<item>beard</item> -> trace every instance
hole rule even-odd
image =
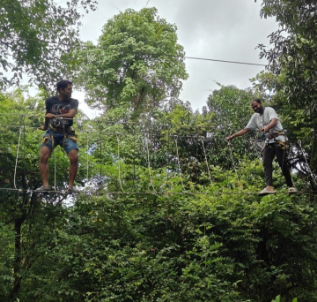
[[[264,109],[265,108],[261,107],[257,109],[256,108],[256,113],[260,113],[258,114],[262,115],[264,111]]]

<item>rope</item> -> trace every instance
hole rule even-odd
[[[57,187],[56,182],[56,157],[54,153],[54,185],[55,191]]]
[[[302,154],[304,158],[309,171],[311,177],[315,185],[317,185],[317,183],[316,182],[313,174],[309,164],[308,163],[306,156],[304,153],[304,152],[301,145],[301,140],[298,140],[298,144],[301,150]]]
[[[87,183],[89,180],[89,162],[88,158],[89,142],[89,133],[90,133],[87,129],[86,134],[87,132],[87,148],[86,159],[87,175]]]
[[[122,190],[123,193],[124,191],[122,185],[120,171],[120,146],[119,133],[116,133],[117,140],[118,146],[118,178],[121,190]]]
[[[107,194],[120,195],[165,195],[165,194],[169,196],[172,195],[194,195],[192,196],[198,195],[211,196],[224,194],[225,195],[258,195],[258,192],[250,191],[236,191],[232,190],[231,192],[225,191],[213,191],[212,194],[208,193],[187,191],[175,192],[168,190],[169,191],[152,192],[148,191],[142,192],[130,191],[132,192],[111,191],[108,191]],[[4,188],[0,187],[0,191],[15,192],[25,192],[30,193],[32,192],[39,193],[34,190],[26,189]],[[317,191],[298,191],[298,192],[293,195],[317,194]],[[44,193],[59,193],[64,194],[65,192],[66,191],[56,190],[50,190]],[[104,193],[100,193],[101,196],[104,196]],[[87,192],[89,196],[91,196],[90,192]],[[281,194],[285,195],[286,194],[282,192],[279,194]],[[82,190],[80,194],[84,193]]]
[[[234,161],[233,154],[230,141],[227,141],[228,145],[228,146],[230,153],[231,158],[234,170],[238,180],[240,180],[235,166]]]
[[[14,178],[14,188],[17,189],[16,184],[16,178],[17,166],[19,154],[20,143],[21,137],[23,126],[20,127],[18,142],[17,149],[16,161],[15,163]]]
[[[25,189],[26,183],[26,175],[27,173],[25,159],[25,153],[26,139],[26,135],[25,130],[26,132],[25,125],[25,115],[23,114],[21,114],[21,117],[23,121],[23,137],[22,154],[22,160],[23,172],[23,176],[25,179],[25,181],[22,181],[22,185],[23,189]]]
[[[167,130],[167,137],[168,143],[167,150],[167,154],[170,154],[170,142],[169,127]],[[169,178],[169,175],[168,168],[166,168],[166,179],[168,182]],[[167,167],[169,167],[170,163],[169,156],[167,156]]]
[[[183,183],[182,173],[181,169],[179,156],[178,147],[177,141],[178,137],[177,135],[174,135],[174,137],[176,148],[177,158],[178,162],[178,166],[180,173],[180,178],[182,186],[184,191],[186,191],[186,190]]]
[[[205,148],[204,143],[204,137],[201,137],[202,146],[204,154],[204,156],[207,168],[209,180],[211,185],[212,185],[212,183],[210,171],[208,162]]]
[[[101,126],[98,122],[97,124],[99,124],[99,134],[100,138],[99,136],[100,140],[99,142],[100,146],[99,150],[100,160],[100,167],[99,165],[100,171],[100,179],[102,174],[101,158],[101,149],[102,145],[101,130]]]
[[[147,151],[148,164],[148,168],[150,180],[151,185],[155,193],[157,193],[154,187],[153,181],[151,173],[150,157],[149,151],[148,140],[146,137],[145,139]]]
[[[314,152],[314,148],[315,136],[315,131],[312,127],[311,131],[312,135],[312,148],[311,152],[310,165],[312,165],[313,156]]]
[[[136,172],[135,156],[136,152],[136,139],[132,140],[134,141],[133,148],[133,190],[135,190],[135,186]],[[135,128],[133,125],[133,137],[135,137]]]

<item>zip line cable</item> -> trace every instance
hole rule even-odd
[[[64,119],[71,119],[78,122],[79,123],[87,122],[88,123],[94,123],[100,126],[101,124],[116,125],[131,125],[131,126],[135,125],[139,126],[144,124],[141,121],[137,123],[128,121],[128,122],[109,121],[97,120],[83,119],[63,118]],[[0,126],[7,127],[15,128],[19,128],[22,126],[20,125],[15,124],[1,123],[0,121]],[[21,114],[21,113],[14,114],[6,113],[0,113],[0,115],[15,115],[33,117],[39,118],[38,116]],[[179,138],[195,138],[199,139],[199,135],[178,135]],[[155,137],[162,138],[166,137],[166,134],[148,134],[149,137]],[[38,129],[38,127],[36,126],[24,126],[25,128],[34,129]],[[289,142],[298,142],[298,140],[289,138],[288,139]],[[161,125],[161,130],[163,130],[164,126],[168,126],[166,125],[159,124]],[[208,139],[212,140],[212,137],[208,138],[209,137],[205,137],[205,140],[209,140]],[[260,138],[256,131],[256,135],[255,138]],[[108,129],[108,131],[112,133],[112,129]],[[170,135],[171,138],[175,135]]]
[[[180,138],[196,139],[199,140],[201,136],[195,135],[177,135],[179,139]],[[85,121],[92,122],[98,124],[106,123],[111,124],[115,122],[104,121],[84,120],[76,120],[79,121]],[[1,123],[0,121],[0,126],[4,125],[4,127],[16,128],[20,128],[22,126],[18,125],[9,124]],[[167,136],[166,134],[147,134],[148,138],[149,137],[163,138]],[[120,125],[142,125],[142,122],[139,123],[127,122],[125,123],[117,123]],[[288,138],[288,142],[292,142],[297,143],[299,139],[296,139]],[[28,126],[23,126],[23,127],[31,129],[38,129],[38,127]],[[204,137],[204,140],[208,140],[212,141],[214,137]],[[107,132],[108,130],[111,134],[112,133],[112,129],[106,129]],[[171,134],[168,134],[169,137],[173,137],[176,135]],[[260,138],[257,134],[254,139]],[[101,140],[101,135],[100,138]]]
[[[256,63],[250,62],[234,61],[228,60],[214,59],[210,58],[206,58],[190,56],[184,56],[184,59],[195,60],[207,61],[223,63],[235,64],[244,65],[254,66],[265,67],[269,65],[267,64]],[[102,49],[106,50],[107,48],[96,46],[81,45],[80,47],[93,50],[98,49]],[[33,39],[23,39],[26,40],[35,41],[46,42],[45,40]],[[177,56],[165,54],[163,55],[178,58],[182,56]],[[59,44],[57,46],[61,44],[68,46],[69,46],[69,44],[61,42],[55,43]],[[153,55],[155,54],[149,53],[144,53],[142,54],[149,55]],[[68,48],[67,53],[71,52]]]
[[[238,64],[242,65],[257,66],[261,66],[265,67],[267,66],[266,64],[254,63],[249,62],[231,61],[226,60],[212,59],[208,58],[192,57],[185,56],[185,59],[201,60],[206,61],[210,61],[222,63]]]

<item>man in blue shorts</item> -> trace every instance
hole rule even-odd
[[[48,182],[48,175],[49,169],[48,160],[52,152],[57,145],[62,146],[68,155],[70,161],[69,174],[68,191],[71,193],[77,193],[80,191],[73,185],[78,167],[78,149],[77,140],[74,132],[71,127],[73,124],[73,117],[77,114],[78,104],[78,100],[71,98],[72,92],[72,82],[66,80],[62,80],[57,83],[58,96],[48,98],[45,102],[46,107],[45,124],[44,128],[41,130],[47,130],[42,141],[40,153],[40,173],[42,181],[42,186],[35,190],[35,192],[46,192],[50,190]]]

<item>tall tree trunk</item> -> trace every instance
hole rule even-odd
[[[14,280],[13,287],[11,291],[8,296],[8,301],[14,301],[16,296],[21,288],[21,283],[22,277],[20,276],[22,261],[21,262],[22,254],[22,242],[21,231],[23,224],[28,217],[28,213],[27,206],[29,198],[27,194],[27,184],[26,186],[27,181],[25,171],[22,171],[22,185],[23,189],[22,198],[22,204],[18,205],[19,199],[18,197],[17,202],[17,207],[16,211],[20,211],[20,215],[15,219],[15,223],[14,227],[16,235],[15,238],[15,245],[14,268]],[[33,194],[31,204],[36,200],[36,194]]]

